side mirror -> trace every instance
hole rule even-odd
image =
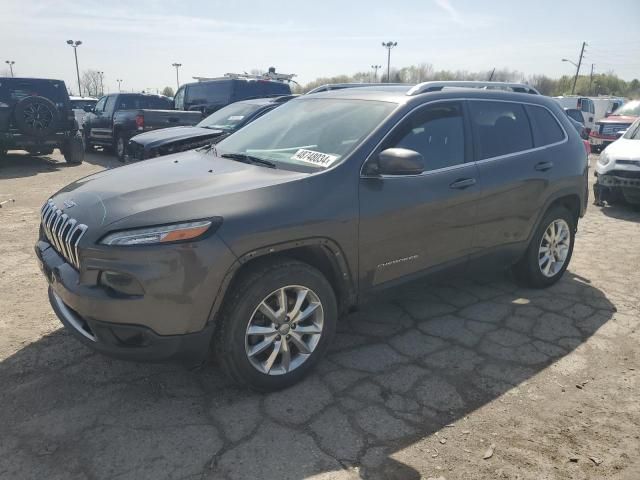
[[[616,138],[618,139],[625,135],[627,132],[627,130],[623,130],[615,133]]]
[[[413,150],[401,148],[389,148],[379,153],[377,160],[377,168],[373,167],[374,173],[382,175],[418,175],[424,171],[424,160],[421,154]]]
[[[90,113],[94,111],[94,107],[90,105],[85,105],[83,108],[83,109],[85,112]]]

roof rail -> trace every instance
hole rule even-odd
[[[478,81],[428,81],[416,85],[409,90],[405,95],[416,95],[429,92],[439,91],[449,87],[460,88],[475,88],[489,90],[503,90],[521,93],[540,94],[536,89],[528,85],[520,83],[502,82]]]

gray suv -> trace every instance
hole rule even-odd
[[[225,372],[239,383],[263,390],[280,389],[298,381],[316,364],[329,345],[341,314],[386,287],[446,269],[464,270],[480,264],[512,268],[517,279],[532,287],[549,287],[562,276],[570,261],[579,218],[584,214],[587,202],[587,156],[581,139],[556,101],[539,95],[472,88],[437,88],[429,83],[413,86],[345,89],[296,98],[211,147],[176,154],[96,174],[69,184],[43,205],[40,236],[35,249],[49,284],[49,300],[63,324],[85,344],[107,354],[132,359],[186,358],[201,361],[212,348]]]

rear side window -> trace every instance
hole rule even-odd
[[[539,147],[556,143],[561,141],[565,138],[565,134],[554,115],[546,109],[542,107],[527,105],[526,109],[531,121],[534,138],[535,147]]]
[[[530,125],[523,106],[517,103],[484,101],[469,101],[469,105],[478,153],[478,159],[481,160],[515,153],[533,148],[533,142]]]
[[[423,155],[426,170],[435,170],[461,164],[465,162],[465,149],[464,123],[461,103],[453,102],[429,106],[410,116],[392,135],[383,145],[383,149],[390,148],[403,148],[413,150]]]

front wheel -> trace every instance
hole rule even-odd
[[[84,153],[85,155],[83,140],[81,134],[76,134],[75,136],[65,142],[61,149],[61,151],[63,154],[66,162],[73,165],[78,165],[82,163],[84,159]]]
[[[279,390],[300,381],[324,354],[334,334],[337,320],[337,303],[333,289],[321,272],[307,264],[292,260],[285,260],[267,264],[244,275],[232,288],[221,312],[220,327],[215,337],[214,347],[217,358],[225,373],[238,383],[262,391]]]
[[[514,274],[519,281],[527,286],[535,288],[544,288],[552,285],[560,279],[568,267],[573,251],[577,220],[567,208],[557,206],[547,212],[536,230],[524,256],[513,268]]]

